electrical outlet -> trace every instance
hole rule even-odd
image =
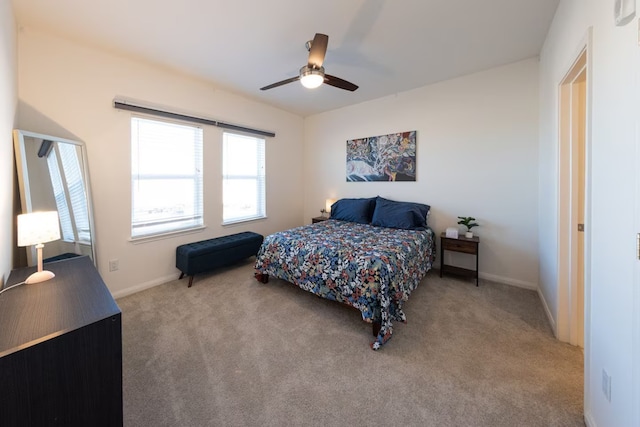
[[[611,378],[607,372],[607,371],[603,369],[602,372],[602,390],[606,398],[609,403],[611,400]]]
[[[119,261],[118,259],[114,259],[109,261],[109,270],[110,272],[117,271],[119,268]]]

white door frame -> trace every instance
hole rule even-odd
[[[591,252],[590,246],[591,238],[590,224],[591,220],[591,106],[591,29],[587,35],[558,87],[559,131],[558,160],[558,306],[556,335],[559,340],[575,345],[581,342],[578,336],[580,329],[580,321],[584,326],[584,345],[586,351],[588,334],[590,275],[589,269]],[[577,266],[575,262],[576,258],[578,232],[576,226],[577,212],[573,208],[574,200],[577,196],[573,190],[577,174],[575,160],[576,143],[571,127],[572,120],[571,113],[572,87],[582,71],[586,71],[586,118],[584,139],[585,151],[585,192],[584,211],[586,228],[584,234],[584,306],[579,308]],[[580,320],[577,315],[584,310],[584,317]]]
[[[584,218],[585,222],[584,241],[584,281],[583,285],[584,299],[583,315],[584,369],[584,408],[585,414],[589,413],[589,403],[587,398],[590,394],[590,364],[591,344],[590,340],[591,288],[591,276],[590,272],[591,258],[591,198],[592,184],[591,179],[592,162],[591,158],[592,148],[591,122],[592,100],[592,28],[590,27],[567,67],[558,87],[558,163],[557,167],[558,177],[558,236],[557,283],[558,297],[556,335],[559,340],[576,345],[579,327],[577,323],[578,303],[576,266],[571,262],[575,257],[577,228],[572,219],[576,217],[576,213],[571,211],[571,200],[565,200],[565,194],[571,194],[572,161],[571,150],[571,135],[566,135],[568,127],[563,125],[563,120],[569,119],[563,115],[562,95],[563,87],[572,80],[570,73],[574,73],[573,78],[577,77],[579,61],[584,61],[584,70],[586,70],[586,118],[584,139],[585,157],[584,161],[585,173]]]
[[[637,241],[636,256],[634,274],[633,290],[632,337],[632,402],[640,402],[640,296],[640,255],[640,235],[636,236]],[[640,50],[636,49],[636,64],[635,113],[635,159],[636,163],[635,188],[635,232],[640,234],[640,171],[640,125],[640,89]],[[636,404],[632,411],[632,425],[640,425],[640,404]]]

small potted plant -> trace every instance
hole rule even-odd
[[[463,225],[467,228],[465,235],[466,238],[472,238],[474,233],[470,230],[474,227],[480,225],[475,222],[477,220],[473,217],[466,217],[458,216],[459,222],[458,220],[458,224]]]

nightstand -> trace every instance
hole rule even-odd
[[[328,220],[329,218],[330,217],[326,217],[320,216],[321,217],[316,217],[312,218],[312,223],[316,223]]]
[[[441,233],[440,258],[441,262],[440,273],[441,278],[443,273],[451,273],[471,277],[475,277],[477,287],[479,283],[478,276],[479,254],[479,237],[467,238],[463,236],[456,238],[450,238],[446,237],[446,233]],[[475,270],[467,269],[445,264],[444,259],[444,250],[475,255],[476,263]]]

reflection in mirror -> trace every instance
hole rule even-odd
[[[43,254],[44,262],[48,262],[80,255],[88,255],[96,263],[93,220],[86,152],[86,146],[81,142],[20,130],[14,130],[14,142],[22,208],[22,213],[57,210],[60,222],[60,231],[61,239],[45,245]],[[29,267],[37,264],[35,247],[27,247],[27,260]]]

